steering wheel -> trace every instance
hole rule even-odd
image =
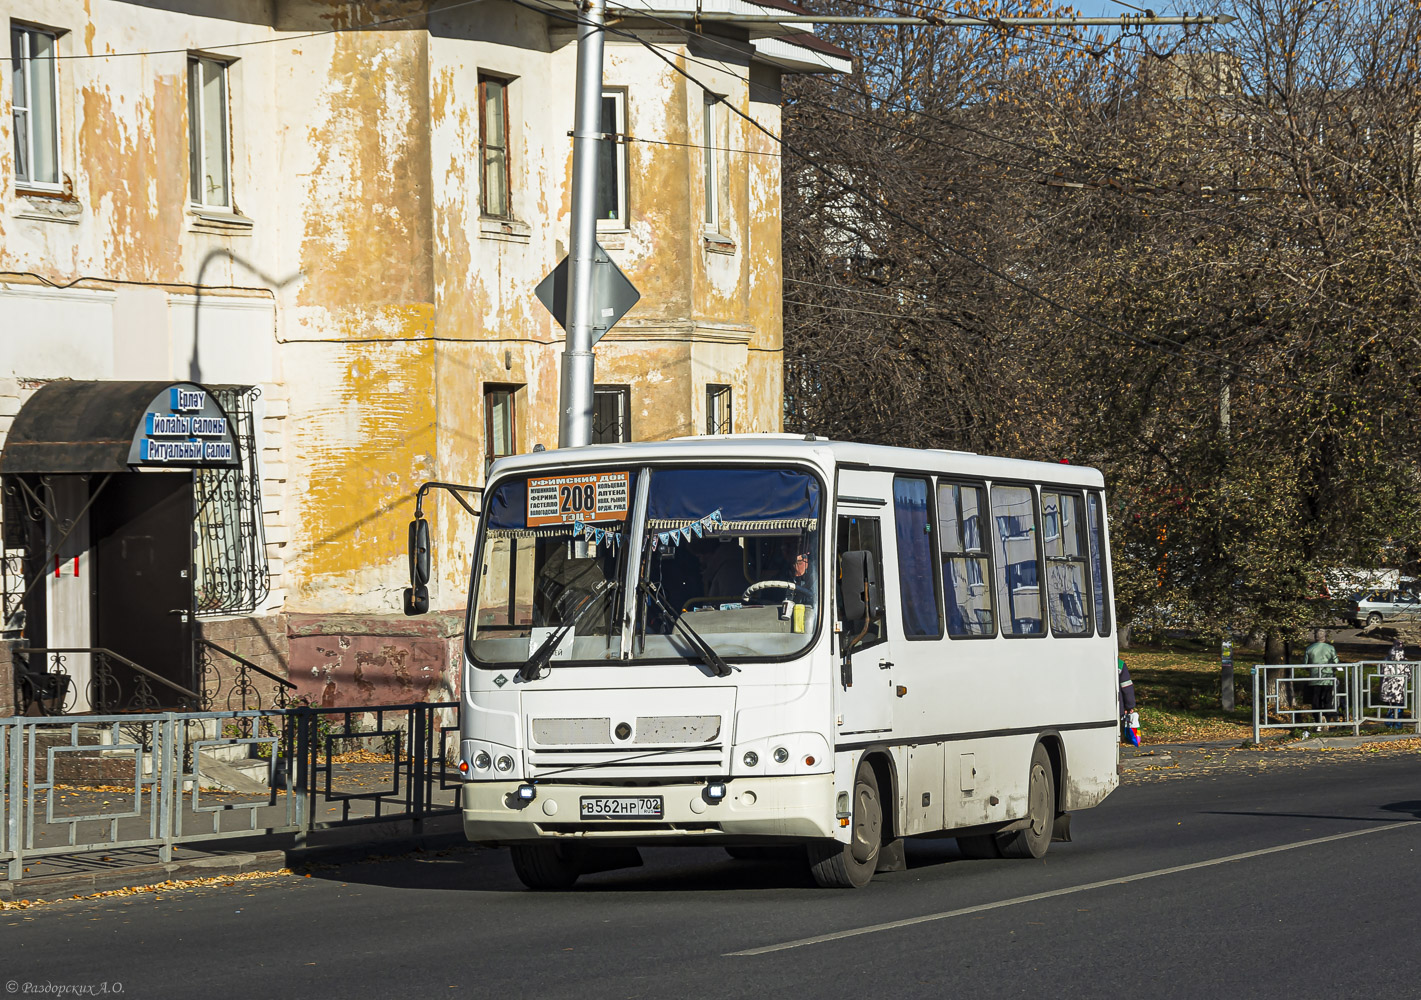
[[[745,591],[742,597],[743,601],[750,601],[753,595],[759,591],[773,588],[785,590],[787,598],[791,594],[802,594],[807,596],[809,592],[804,588],[792,581],[776,580],[763,580],[751,584]]]

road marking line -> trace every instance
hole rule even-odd
[[[1253,858],[1371,834],[1421,825],[1421,820],[1399,822],[1251,851],[1213,859],[1002,900],[958,909],[876,924],[729,953],[722,957],[747,957],[782,951],[982,912],[1000,908],[1168,875],[1241,861]]]

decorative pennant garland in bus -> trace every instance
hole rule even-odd
[[[622,544],[622,534],[620,530],[605,529],[577,519],[572,525],[573,538],[582,537],[593,542],[597,546],[606,545],[614,549]]]
[[[692,537],[701,538],[707,532],[717,530],[723,523],[722,509],[717,509],[700,519],[673,530],[653,533],[651,541],[652,550],[662,547],[672,547],[678,545],[683,541],[690,541]]]

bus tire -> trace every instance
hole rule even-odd
[[[570,889],[576,882],[581,872],[575,855],[560,844],[511,845],[510,851],[513,867],[519,879],[527,888],[540,891],[556,891]]]
[[[1050,757],[1044,745],[1038,743],[1033,750],[1028,780],[1028,822],[1026,828],[995,836],[1003,858],[1040,858],[1046,853],[1051,841],[1056,812],[1055,778]]]
[[[956,837],[958,849],[965,859],[997,859],[1002,857],[995,834],[984,834],[983,835],[961,836]]]
[[[816,883],[823,888],[862,888],[871,880],[876,868],[883,838],[883,815],[877,780],[872,766],[866,759],[859,762],[855,777],[854,804],[850,843],[846,844],[836,841],[815,841],[808,846],[808,860]]]

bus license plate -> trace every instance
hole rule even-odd
[[[643,819],[658,820],[663,818],[663,796],[582,796],[580,800],[580,815],[582,820],[616,819]]]

